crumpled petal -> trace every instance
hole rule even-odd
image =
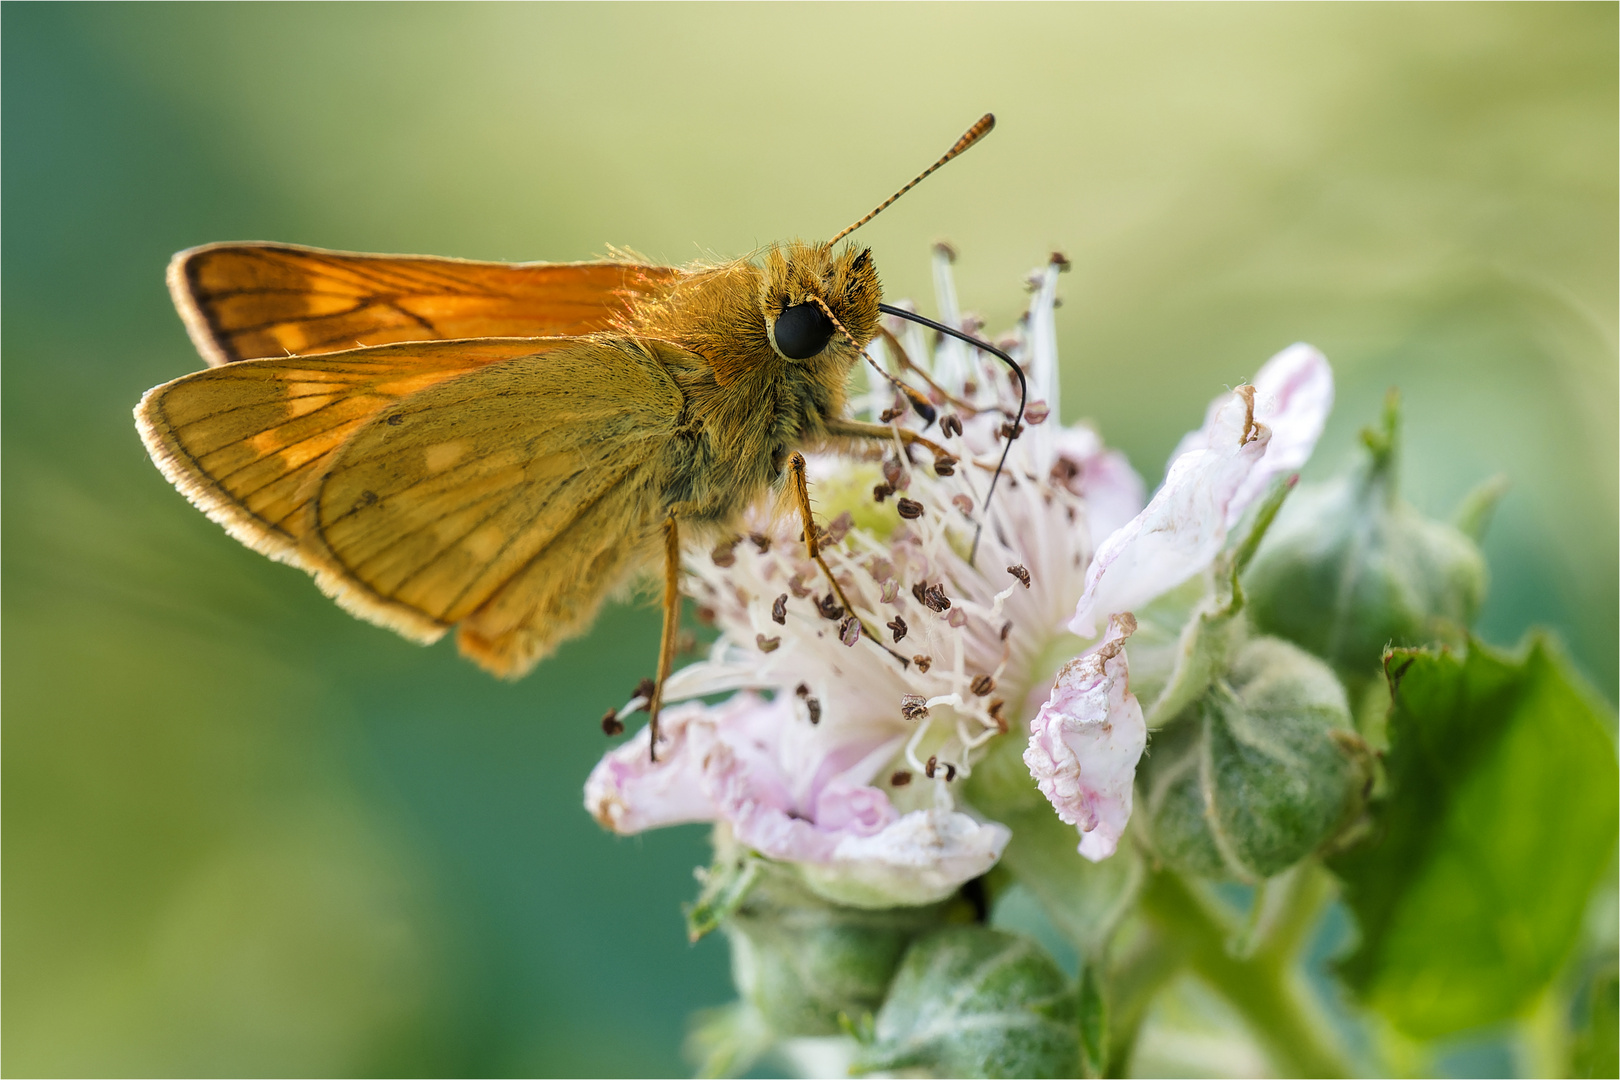
[[[1211,405],[1203,427],[1182,439],[1163,484],[1144,511],[1103,540],[1088,571],[1086,587],[1069,627],[1084,638],[1094,635],[1099,618],[1137,608],[1202,571],[1221,550],[1229,530],[1278,477],[1295,471],[1305,462],[1320,435],[1333,399],[1332,371],[1324,357],[1311,346],[1297,343],[1273,357],[1259,372],[1254,385],[1217,398]]]
[[[1209,447],[1191,450],[1176,458],[1162,487],[1143,511],[1101,544],[1087,573],[1087,584],[1069,628],[1082,637],[1094,636],[1098,617],[1132,610],[1191,578],[1213,560],[1225,542],[1232,503],[1266,452],[1271,432],[1261,426],[1246,438],[1247,408],[1242,396],[1234,392],[1213,420]]]
[[[1235,524],[1243,512],[1265,492],[1275,478],[1297,471],[1305,464],[1322,432],[1334,400],[1334,385],[1331,367],[1321,352],[1306,343],[1295,343],[1272,357],[1255,376],[1255,420],[1271,429],[1272,437],[1264,458],[1238,492],[1229,508],[1228,528]],[[1226,399],[1217,397],[1208,410],[1204,427],[1184,437],[1171,460],[1190,450],[1209,447],[1217,413]]]
[[[1141,707],[1129,690],[1124,642],[1137,627],[1129,613],[1112,618],[1106,639],[1093,650],[1069,662],[1059,673],[1050,696],[1034,720],[1024,760],[1037,784],[1064,822],[1076,826],[1082,833],[1078,851],[1093,862],[1113,854],[1131,815],[1134,774],[1146,744],[1146,727]]]

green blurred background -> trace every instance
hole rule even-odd
[[[866,228],[890,296],[929,296],[928,243],[953,239],[964,303],[1001,328],[1021,308],[1020,276],[1058,246],[1074,260],[1059,316],[1067,419],[1090,416],[1151,481],[1210,396],[1298,338],[1322,347],[1338,371],[1340,402],[1312,472],[1340,464],[1388,385],[1407,395],[1407,496],[1436,515],[1496,471],[1515,481],[1486,543],[1494,574],[1484,636],[1509,643],[1532,621],[1552,625],[1611,702],[1616,686],[1616,9],[1614,5],[989,6],[7,5],[3,7],[4,293],[4,1072],[14,1074],[636,1074],[676,1072],[684,1015],[730,997],[722,944],[686,945],[678,908],[706,851],[697,826],[617,841],[580,809],[581,782],[604,745],[595,720],[650,667],[657,629],[651,610],[621,606],[522,684],[499,684],[458,659],[448,642],[425,651],[339,612],[303,575],[244,550],[185,503],[145,459],[129,415],[142,390],[200,366],[164,293],[162,268],[174,250],[212,240],[276,239],[338,248],[510,259],[587,259],[618,243],[670,262],[837,230],[905,181],[987,108],[1001,120],[992,138]]]

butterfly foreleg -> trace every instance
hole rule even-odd
[[[810,501],[806,472],[806,461],[802,454],[795,452],[790,459],[787,470],[789,490],[801,517],[807,556],[817,564],[828,581],[834,597],[847,614],[847,618],[853,619],[863,635],[881,647],[905,666],[909,666],[909,660],[887,647],[859,617],[821,553],[818,534]]]

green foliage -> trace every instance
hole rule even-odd
[[[1195,875],[1255,881],[1277,874],[1312,852],[1335,833],[1355,809],[1367,775],[1359,742],[1350,732],[1351,720],[1343,689],[1326,666],[1294,646],[1273,637],[1249,641],[1228,671],[1159,736],[1138,772],[1142,813],[1154,852],[1171,865]]]
[[[1365,680],[1376,671],[1376,660],[1386,644],[1413,645],[1452,638],[1472,624],[1487,589],[1485,561],[1475,543],[1455,527],[1425,518],[1397,495],[1397,406],[1392,391],[1380,428],[1363,430],[1364,459],[1344,475],[1322,484],[1303,486],[1286,507],[1246,576],[1252,615],[1261,630],[1292,640],[1327,660],[1348,678]],[[1467,508],[1468,521],[1481,528],[1489,507],[1484,504]]]
[[[858,1054],[853,1071],[922,1069],[941,1076],[1010,1077],[1052,1077],[1072,1075],[1078,1063],[1080,1030],[1074,988],[1048,955],[1029,939],[977,926],[943,928],[917,941],[906,955],[888,998],[876,1019],[873,1041]]]
[[[1544,637],[1534,635],[1516,657],[1471,641],[1466,649],[1396,649],[1385,652],[1385,668],[1392,697],[1389,721],[1388,798],[1377,810],[1378,838],[1331,861],[1362,931],[1358,949],[1343,965],[1342,974],[1364,999],[1411,1036],[1437,1037],[1510,1017],[1527,1005],[1554,976],[1575,941],[1591,890],[1608,863],[1616,839],[1617,765],[1601,709]]]
[[[1078,999],[1078,1025],[1081,1056],[1081,1075],[1094,1078],[1103,1075],[1108,1061],[1109,1045],[1109,1016],[1104,989],[1105,978],[1098,962],[1088,962],[1081,971]]]

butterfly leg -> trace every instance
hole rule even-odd
[[[863,634],[897,659],[904,666],[909,666],[910,660],[889,648],[859,617],[820,552],[819,540],[809,496],[805,460],[802,454],[795,452],[790,459],[787,468],[789,486],[803,523],[807,555],[818,565],[830,584],[834,596],[849,616],[857,621]]]
[[[656,677],[649,703],[650,753],[652,761],[656,761],[659,735],[659,716],[665,684],[672,669],[679,623],[680,603],[679,581],[680,555],[678,519],[672,513],[664,522],[663,529],[665,564],[665,584],[663,596],[663,621]]]

